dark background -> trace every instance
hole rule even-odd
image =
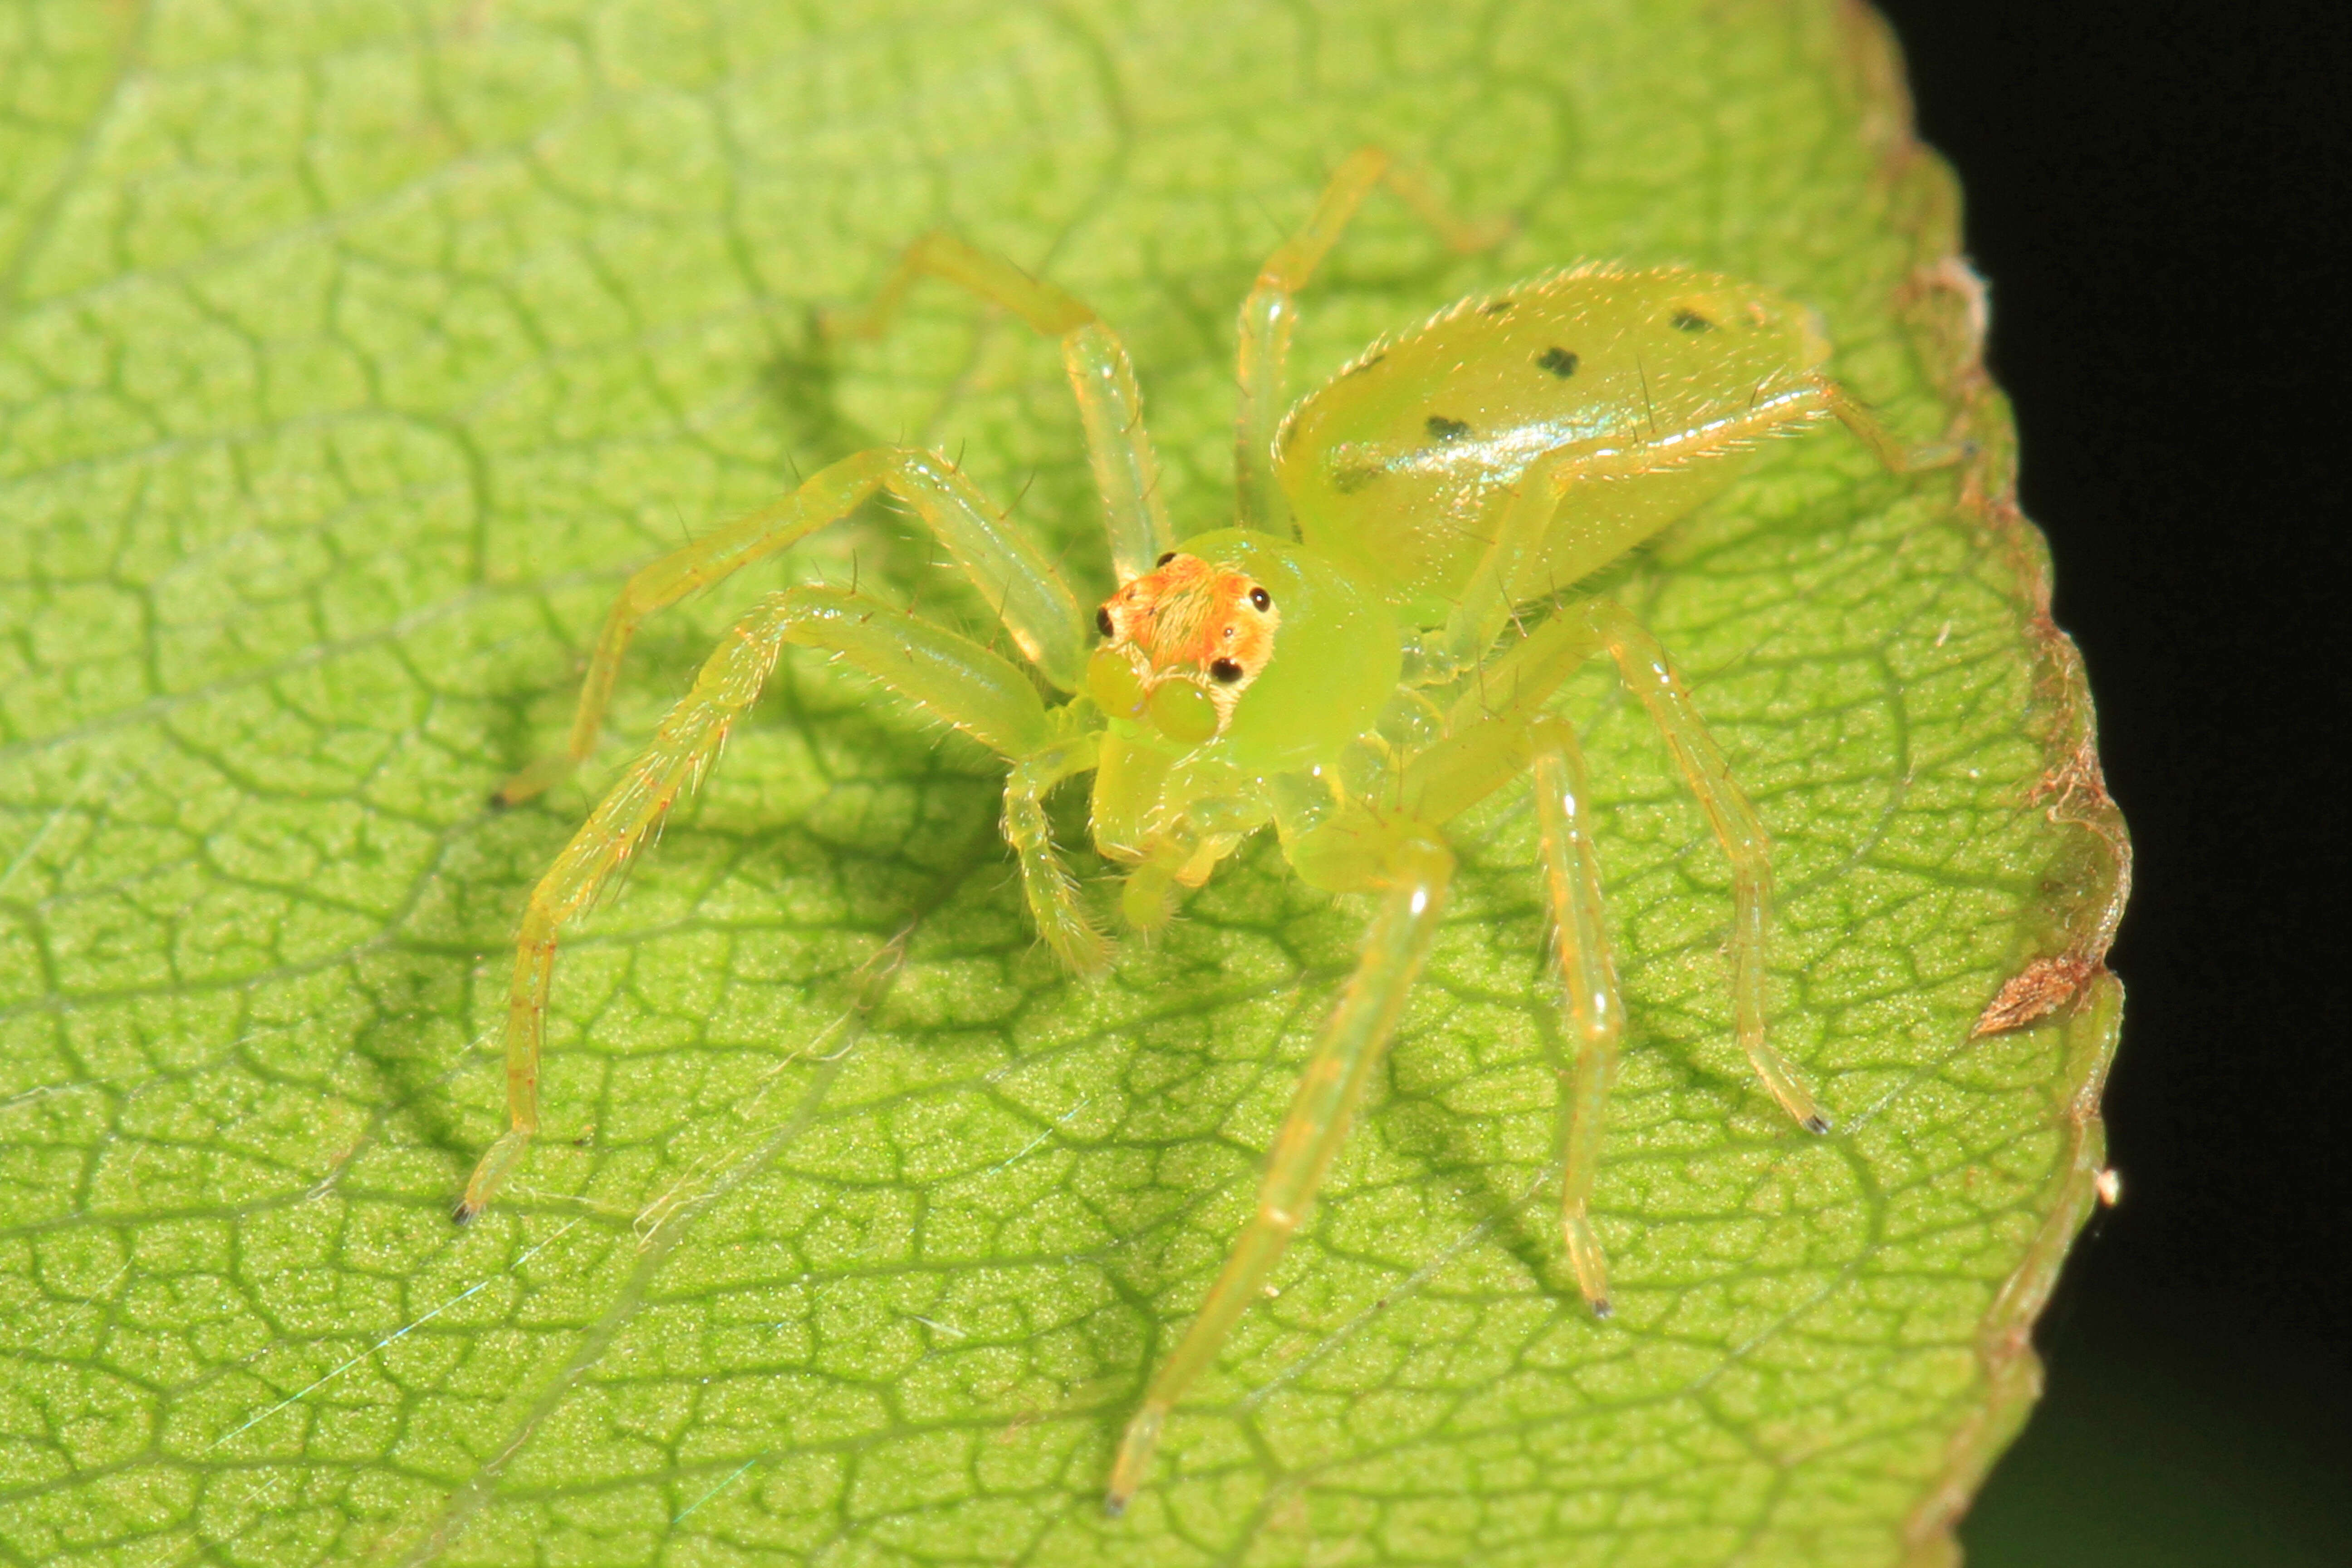
[[[2082,646],[2096,700],[2106,776],[2136,843],[2137,889],[2110,962],[2127,989],[2124,1037],[2105,1101],[2112,1161],[2125,1181],[2122,1206],[2093,1220],[2040,1331],[2050,1391],[1961,1531],[1972,1566],[2352,1563],[2352,1035],[2344,981],[2352,958],[2346,909],[2343,624],[2352,470],[2352,364],[2343,327],[2351,162],[2338,102],[2352,91],[2352,5],[2053,0],[1884,0],[1908,58],[1921,133],[1957,167],[1966,192],[1968,249],[1992,289],[1991,363],[2021,426],[2023,507],[2052,539],[2058,620]]]

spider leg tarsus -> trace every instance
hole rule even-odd
[[[1147,1404],[1123,1435],[1112,1481],[1105,1498],[1104,1510],[1108,1518],[1120,1518],[1139,1486],[1164,1425],[1165,1407]]]

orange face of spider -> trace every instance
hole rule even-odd
[[[1097,657],[1113,656],[1129,671],[1139,699],[1147,704],[1167,684],[1181,683],[1204,694],[1215,714],[1214,732],[1223,731],[1237,700],[1270,661],[1280,616],[1269,592],[1246,574],[1188,554],[1171,552],[1161,557],[1152,570],[1128,582],[1098,608],[1097,624],[1108,645]],[[1155,714],[1177,711],[1172,691],[1151,706]],[[1198,739],[1164,723],[1175,739]]]

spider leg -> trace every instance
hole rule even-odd
[[[568,774],[593,748],[627,644],[645,617],[846,515],[877,489],[887,489],[911,507],[1002,618],[1016,647],[1058,689],[1075,690],[1082,676],[1087,630],[1073,593],[1042,549],[1024,533],[1007,525],[980,489],[950,461],[938,454],[902,448],[873,448],[830,465],[781,500],[740,518],[636,571],[614,604],[593,654],[565,748],[527,767],[499,788],[496,798],[506,805],[526,800]]]
[[[926,274],[944,279],[1011,310],[1038,333],[1060,340],[1065,367],[1080,411],[1090,462],[1105,510],[1115,575],[1121,584],[1142,574],[1174,542],[1160,490],[1156,458],[1143,420],[1139,388],[1123,343],[1085,302],[1053,284],[1033,278],[1001,257],[983,252],[944,232],[932,232],[913,241],[888,279],[863,312],[834,318],[830,329],[844,335],[876,337],[887,330],[914,282]]]
[[[1936,443],[1906,448],[1837,382],[1818,374],[1811,379],[1825,409],[1870,447],[1891,474],[1905,475],[1934,469],[1960,460],[1970,449],[1966,443]]]
[[[1234,1243],[1195,1321],[1150,1384],[1141,1408],[1126,1429],[1105,1504],[1110,1514],[1120,1513],[1141,1483],[1166,1415],[1194,1377],[1212,1361],[1237,1320],[1255,1299],[1302,1220],[1397,1024],[1408,993],[1433,943],[1454,870],[1454,856],[1433,837],[1409,832],[1393,841],[1368,879],[1382,895],[1358,966],[1322,1033],[1268,1157],[1255,1214]]]
[[[1556,952],[1575,1056],[1563,1079],[1558,1145],[1562,1172],[1562,1233],[1581,1292],[1597,1316],[1610,1315],[1605,1257],[1588,1214],[1623,1029],[1623,1009],[1607,933],[1597,850],[1592,838],[1582,757],[1570,725],[1552,719],[1537,725],[1532,766],[1543,873],[1553,921]]]
[[[1957,460],[1961,448],[1940,447],[1905,450],[1833,382],[1816,376],[1802,395],[1711,426],[1703,444],[1681,444],[1674,452],[1615,433],[1564,444],[1538,455],[1514,482],[1509,499],[1495,511],[1495,534],[1460,591],[1437,646],[1443,657],[1433,668],[1440,675],[1474,668],[1493,647],[1519,603],[1548,591],[1548,584],[1529,582],[1529,574],[1553,540],[1553,524],[1572,485],[1640,477],[1677,462],[1732,450],[1830,414],[1846,423],[1894,472],[1904,474]],[[1622,542],[1629,549],[1639,538],[1628,537]]]
[[[1734,919],[1729,950],[1737,1038],[1766,1088],[1794,1120],[1811,1132],[1827,1132],[1830,1124],[1793,1069],[1767,1039],[1765,1014],[1766,952],[1771,898],[1769,836],[1749,802],[1731,777],[1727,764],[1658,641],[1620,605],[1597,600],[1587,606],[1584,615],[1615,661],[1625,683],[1649,713],[1732,865]]]
[[[1602,646],[1578,606],[1549,616],[1499,657],[1463,679],[1463,689],[1447,711],[1446,729],[1448,734],[1462,732],[1481,719],[1513,718],[1525,721],[1539,714],[1561,684]]]
[[[1275,479],[1272,442],[1285,409],[1285,374],[1297,313],[1295,293],[1303,289],[1372,189],[1383,181],[1458,254],[1471,254],[1501,240],[1509,231],[1505,222],[1466,223],[1455,217],[1423,180],[1398,165],[1386,150],[1368,145],[1349,155],[1335,173],[1306,223],[1275,250],[1264,265],[1241,310],[1237,374],[1241,392],[1236,426],[1236,467],[1239,526],[1278,532],[1288,526],[1289,508]]]
[[[1731,862],[1734,875],[1733,987],[1737,1034],[1757,1073],[1779,1102],[1810,1131],[1825,1132],[1829,1125],[1792,1069],[1766,1039],[1764,1000],[1765,951],[1770,907],[1769,839],[1657,641],[1619,605],[1602,600],[1571,607],[1543,623],[1473,681],[1453,705],[1448,736],[1414,761],[1401,784],[1401,803],[1422,820],[1443,824],[1524,767],[1533,771],[1543,867],[1575,1057],[1565,1076],[1559,1131],[1564,1239],[1582,1292],[1599,1316],[1609,1313],[1605,1258],[1588,1216],[1623,1026],[1622,1007],[1607,937],[1598,861],[1588,815],[1581,756],[1570,725],[1541,711],[1553,691],[1585,658],[1605,647],[1660,731]]]
[[[652,742],[580,827],[533,889],[518,936],[505,1037],[509,1128],[481,1158],[455,1215],[461,1225],[478,1215],[522,1156],[539,1125],[538,1087],[545,1016],[559,933],[565,922],[585,910],[680,796],[689,793],[719,753],[730,727],[757,697],[787,644],[826,649],[939,719],[1013,760],[1015,785],[1008,790],[1007,834],[1018,847],[1042,930],[1074,964],[1100,948],[1046,839],[1036,804],[1055,781],[1092,764],[1090,746],[1061,737],[1034,684],[1019,667],[971,640],[852,590],[804,584],[768,597],[732,628],[662,722]]]
[[[1532,705],[1458,729],[1415,761],[1403,776],[1402,795],[1405,808],[1425,821],[1443,824],[1523,773],[1532,773],[1539,835],[1540,859],[1574,1058],[1561,1071],[1558,1148],[1562,1174],[1562,1235],[1582,1293],[1598,1316],[1609,1315],[1605,1258],[1588,1215],[1623,1028],[1623,1009],[1607,935],[1598,857],[1591,837],[1581,754],[1571,726],[1559,718],[1533,716]],[[1556,649],[1572,639],[1554,639],[1549,663],[1557,676],[1566,673]],[[1574,626],[1584,617],[1570,614],[1548,624]],[[1545,649],[1541,631],[1522,646]],[[1529,688],[1538,702],[1549,689]]]
[[[1580,480],[1624,477],[1646,471],[1656,460],[1645,447],[1612,445],[1613,437],[1582,439],[1540,454],[1520,475],[1497,517],[1495,536],[1461,589],[1438,642],[1445,671],[1473,669],[1497,640],[1517,605],[1516,590],[1522,566],[1538,556],[1569,487]]]
[[[1530,587],[1526,574],[1550,542],[1554,521],[1571,487],[1581,482],[1633,478],[1657,470],[1666,463],[1733,448],[1828,415],[1844,423],[1894,474],[1910,474],[1949,464],[1964,455],[1965,447],[1948,443],[1906,449],[1833,380],[1816,374],[1798,395],[1711,427],[1704,446],[1688,446],[1669,458],[1650,443],[1627,439],[1622,432],[1568,443],[1538,455],[1513,483],[1510,498],[1495,511],[1495,534],[1461,589],[1438,642],[1430,672],[1440,679],[1476,666],[1493,646]]]
[[[1109,964],[1110,944],[1081,908],[1076,884],[1051,839],[1043,800],[1062,780],[1097,766],[1099,736],[1087,734],[1033,752],[1014,763],[1005,788],[1004,834],[1015,851],[1022,870],[1026,899],[1041,936],[1068,966],[1083,974],[1098,973]]]
[[[1599,1316],[1610,1314],[1605,1258],[1588,1215],[1623,1028],[1623,1008],[1607,935],[1598,858],[1586,804],[1583,761],[1572,728],[1562,719],[1537,716],[1540,703],[1599,640],[1574,612],[1556,617],[1520,645],[1530,658],[1517,705],[1462,726],[1414,760],[1400,783],[1402,808],[1419,821],[1443,825],[1522,773],[1532,773],[1539,832],[1541,862],[1574,1057],[1561,1073],[1558,1150],[1562,1170],[1562,1235],[1582,1293]]]

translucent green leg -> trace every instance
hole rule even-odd
[[[1588,1215],[1623,1028],[1623,1011],[1607,938],[1598,858],[1586,805],[1583,762],[1572,729],[1562,720],[1535,717],[1542,701],[1600,639],[1573,611],[1548,621],[1520,645],[1523,668],[1500,664],[1496,716],[1468,721],[1412,762],[1400,784],[1402,809],[1423,821],[1441,824],[1472,806],[1516,776],[1532,770],[1545,883],[1573,1054],[1562,1075],[1558,1148],[1562,1169],[1562,1236],[1581,1291],[1598,1316],[1610,1313],[1605,1258]]]
[[[1562,1172],[1563,1237],[1581,1291],[1597,1317],[1611,1313],[1605,1258],[1587,1213],[1596,1179],[1608,1097],[1614,1079],[1623,1029],[1623,1011],[1606,931],[1597,851],[1592,839],[1582,758],[1572,731],[1563,721],[1547,721],[1538,725],[1532,766],[1543,868],[1574,1056],[1563,1077],[1559,1145]]]
[[[1629,613],[1609,601],[1596,601],[1586,609],[1588,619],[1618,665],[1622,678],[1655,723],[1732,865],[1734,919],[1729,952],[1737,1037],[1759,1077],[1786,1111],[1809,1131],[1826,1132],[1830,1126],[1812,1097],[1766,1037],[1765,1001],[1767,937],[1771,899],[1769,835],[1749,803],[1730,776],[1728,767],[1661,646]]]
[[[1929,470],[1959,460],[1968,449],[1964,444],[1938,443],[1906,449],[1837,383],[1826,377],[1815,377],[1812,382],[1825,409],[1868,446],[1891,473],[1908,474]]]
[[[1156,459],[1141,415],[1140,395],[1130,362],[1118,338],[1081,300],[944,232],[918,237],[865,311],[835,319],[832,329],[846,335],[876,337],[887,329],[914,282],[924,274],[942,278],[1013,311],[1041,335],[1060,339],[1066,371],[1077,402],[1093,470],[1105,510],[1115,574],[1121,584],[1142,574],[1174,542],[1160,494]]]
[[[1088,733],[1029,754],[1015,763],[1006,784],[1003,829],[1019,859],[1027,900],[1041,936],[1066,963],[1081,973],[1097,973],[1108,966],[1110,944],[1081,909],[1075,882],[1053,844],[1044,805],[1045,798],[1062,780],[1097,766],[1099,736]]]
[[[1430,677],[1440,679],[1476,667],[1495,644],[1527,588],[1522,574],[1548,542],[1552,522],[1570,486],[1591,481],[1639,477],[1706,451],[1726,451],[1830,414],[1843,423],[1894,472],[1906,475],[1956,461],[1963,448],[1947,445],[1906,449],[1834,381],[1817,375],[1746,412],[1709,427],[1703,442],[1626,444],[1620,435],[1580,440],[1540,454],[1521,472],[1509,500],[1497,510],[1495,536],[1460,590],[1454,608],[1434,645],[1436,656],[1427,666]]]
[[[1483,718],[1532,717],[1583,663],[1601,649],[1601,642],[1577,605],[1540,623],[1499,658],[1473,670],[1466,677],[1446,716],[1448,732],[1459,732]]]
[[[1520,475],[1509,500],[1499,510],[1495,537],[1463,585],[1439,641],[1446,669],[1474,669],[1496,642],[1516,606],[1515,589],[1523,563],[1536,557],[1545,544],[1553,520],[1570,486],[1582,480],[1634,476],[1654,468],[1660,459],[1645,447],[1612,449],[1609,437],[1578,441],[1538,456]]]
[[[769,597],[733,627],[660,726],[650,746],[590,816],[533,889],[518,938],[505,1033],[509,1128],[482,1157],[455,1213],[461,1225],[479,1213],[520,1159],[539,1125],[538,1085],[544,1025],[559,931],[566,921],[585,910],[678,797],[690,792],[720,752],[732,723],[756,699],[785,645],[826,648],[927,711],[1015,761],[1016,776],[1028,768],[1033,790],[1088,763],[1056,744],[1054,726],[1032,681],[1011,661],[965,638],[856,592],[803,585]],[[1023,847],[1023,863],[1047,940],[1082,925],[1072,889],[1041,836]]]
[[[1318,1044],[1270,1152],[1255,1215],[1237,1238],[1197,1318],[1150,1384],[1141,1408],[1125,1431],[1106,1502],[1108,1512],[1120,1514],[1142,1481],[1167,1415],[1196,1375],[1212,1362],[1235,1322],[1255,1299],[1303,1219],[1382,1053],[1433,942],[1454,870],[1453,855],[1433,838],[1405,837],[1391,847],[1379,880],[1383,895],[1357,969]]]
[[[1436,231],[1452,250],[1468,255],[1504,238],[1510,226],[1497,221],[1473,225],[1457,219],[1423,180],[1396,165],[1390,153],[1368,145],[1343,160],[1306,223],[1267,258],[1240,311],[1238,361],[1240,402],[1235,432],[1239,526],[1277,532],[1288,527],[1289,509],[1273,477],[1273,437],[1285,410],[1285,375],[1296,316],[1295,293],[1303,289],[1372,189],[1383,181]]]
[[[509,805],[529,798],[567,775],[593,751],[626,647],[645,617],[841,518],[877,490],[887,489],[915,511],[999,615],[1017,647],[1056,688],[1074,691],[1082,674],[1088,630],[1073,593],[1040,546],[1007,523],[973,483],[940,454],[900,448],[874,448],[830,465],[780,501],[756,510],[644,567],[630,578],[612,609],[594,649],[564,751],[534,763],[500,787],[497,798]]]
[[[1122,918],[1130,928],[1148,934],[1164,931],[1174,918],[1179,897],[1179,873],[1189,860],[1197,841],[1185,824],[1179,823],[1155,836],[1150,855],[1129,870],[1122,885],[1120,901]]]
[[[1400,785],[1404,810],[1439,825],[1481,800],[1521,769],[1533,769],[1543,866],[1575,1056],[1566,1072],[1559,1128],[1564,1239],[1582,1292],[1599,1316],[1610,1311],[1605,1258],[1588,1215],[1623,1028],[1622,1006],[1609,946],[1580,750],[1566,722],[1539,716],[1542,704],[1586,656],[1606,647],[1664,736],[1732,863],[1734,876],[1733,990],[1738,1037],[1757,1072],[1782,1106],[1811,1131],[1827,1131],[1828,1124],[1788,1064],[1766,1041],[1764,1005],[1765,945],[1770,902],[1769,838],[1654,638],[1621,607],[1605,602],[1572,606],[1539,626],[1454,700],[1448,736],[1415,759]]]
[[[1958,448],[1904,449],[1836,384],[1818,376],[1744,413],[1709,426],[1702,440],[1626,443],[1622,434],[1584,439],[1541,453],[1520,473],[1509,500],[1496,512],[1496,533],[1463,586],[1436,645],[1441,656],[1430,669],[1437,677],[1475,668],[1492,647],[1529,586],[1523,574],[1548,544],[1552,523],[1571,485],[1639,477],[1709,452],[1729,451],[1830,413],[1849,426],[1895,473],[1909,473],[1955,459]],[[1542,584],[1538,593],[1566,584]]]

